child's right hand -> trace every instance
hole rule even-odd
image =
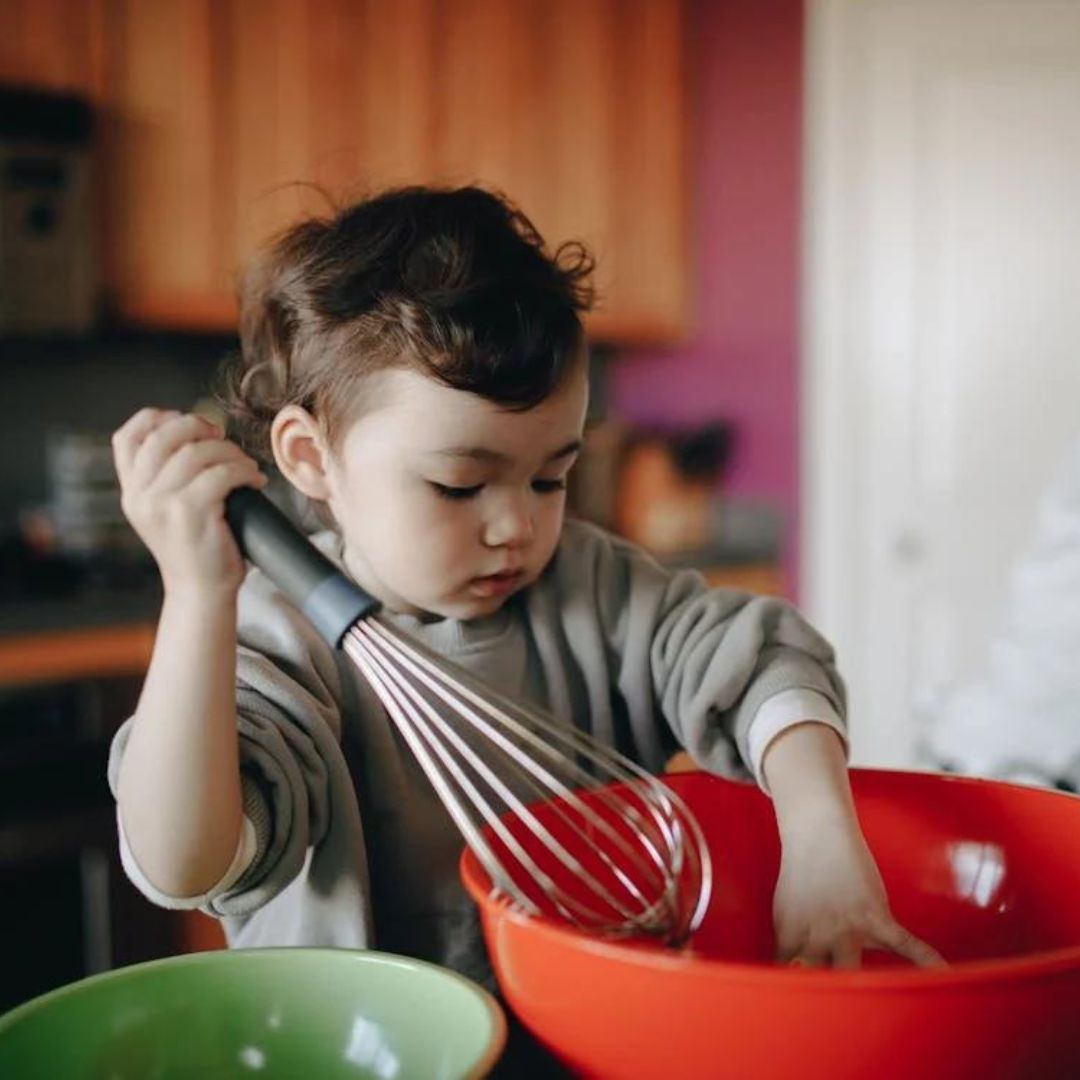
[[[226,496],[239,486],[263,487],[267,481],[256,463],[214,425],[200,416],[144,407],[113,434],[114,458],[121,486],[123,511],[154,557],[167,591],[235,592],[244,578],[244,562],[223,515]]]

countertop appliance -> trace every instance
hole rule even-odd
[[[92,175],[92,109],[83,98],[32,89],[0,85],[0,336],[82,336],[95,328],[100,288],[95,247],[95,211]]]

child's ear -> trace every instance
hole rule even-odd
[[[320,426],[308,411],[297,405],[288,405],[281,409],[273,420],[271,430],[271,443],[276,464],[283,476],[303,494],[314,500],[325,501],[330,497],[330,485],[327,473],[329,461]]]

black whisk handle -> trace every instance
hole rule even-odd
[[[254,489],[245,487],[234,490],[226,499],[225,512],[227,521],[243,555],[270,577],[310,620],[323,638],[336,648],[356,622],[375,612],[379,606],[378,601],[356,585],[312,544],[267,497]]]

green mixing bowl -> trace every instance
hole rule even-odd
[[[303,1077],[396,1080],[484,1076],[493,1066],[505,1043],[505,1018],[494,998],[471,981],[434,965],[384,953],[326,949],[285,948],[211,952],[150,962],[91,977],[36,998],[0,1018],[0,1076],[7,1080],[48,1077],[69,1080],[162,1080],[175,1077],[250,1077],[268,1080]]]

